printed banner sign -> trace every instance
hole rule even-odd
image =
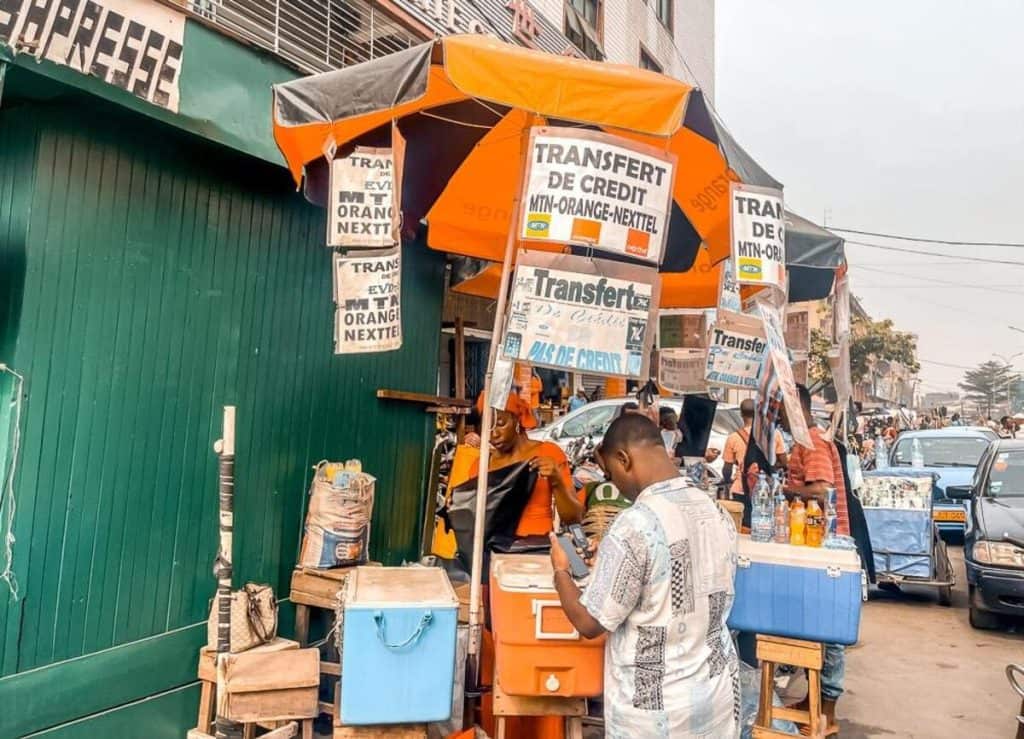
[[[776,455],[775,434],[779,433],[777,425],[781,416],[782,396],[774,366],[770,358],[765,361],[755,404],[755,416],[753,421],[751,434],[756,444],[771,465],[776,464]]]
[[[520,231],[521,239],[583,245],[656,263],[661,262],[668,231],[676,157],[662,150],[603,133],[578,129],[541,127],[531,130],[530,156],[526,173]]]
[[[660,280],[655,269],[567,255],[538,252],[521,252],[516,267],[502,350],[504,357],[537,365],[597,375],[647,378]]]
[[[741,284],[769,285],[784,291],[786,284],[785,220],[782,190],[730,183],[731,213],[730,223],[731,233],[731,257],[737,281]]]
[[[328,219],[327,245],[333,247],[353,247],[376,248],[391,246],[399,243],[399,210],[396,195],[395,158],[392,148],[357,147],[351,155],[333,160],[331,165]]]
[[[762,326],[755,319],[743,315],[720,312],[717,320],[710,332],[705,371],[705,380],[709,385],[730,386],[754,390],[758,389],[767,344]]]
[[[685,348],[704,349],[707,345],[707,315],[704,310],[694,311],[680,311],[669,312],[663,311],[659,314],[659,323],[658,348]]]
[[[335,337],[335,354],[369,353],[397,350],[402,344],[401,307],[401,255],[399,247],[385,252],[362,252],[346,255],[334,254],[334,283],[336,310]]]
[[[658,351],[658,384],[665,389],[676,394],[699,393],[706,392],[707,388],[704,378],[706,359],[706,351],[702,349],[663,349]]]
[[[718,309],[738,313],[743,313],[743,307],[739,284],[736,279],[735,269],[731,259],[727,259],[721,265],[718,301]]]
[[[803,410],[800,402],[792,369],[786,354],[772,347],[769,351],[770,362],[774,369],[774,374],[777,380],[790,425],[790,432],[795,442],[807,448],[813,448]]]
[[[179,82],[183,60],[184,15],[156,2],[141,0],[0,0],[0,44],[20,53],[28,54],[97,78],[162,108],[175,112],[179,110]]]

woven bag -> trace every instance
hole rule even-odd
[[[278,620],[278,604],[271,586],[248,583],[242,589],[231,593],[231,615],[230,652],[235,653],[241,652],[271,641],[277,636]],[[208,621],[208,648],[214,651],[217,647],[217,613],[216,598],[214,598]]]

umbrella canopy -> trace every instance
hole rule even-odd
[[[836,271],[845,264],[844,242],[842,238],[794,213],[786,211],[786,253],[789,278],[789,303],[825,298],[831,293]],[[711,308],[717,304],[722,264],[713,264],[710,252],[700,249],[690,270],[680,273],[666,273],[662,275],[660,308]],[[493,299],[498,294],[501,265],[462,257],[452,259],[452,288],[455,292]],[[743,288],[753,291],[759,288]]]
[[[274,88],[274,136],[297,183],[305,172],[307,197],[323,201],[327,182],[325,151],[334,149],[342,156],[355,145],[382,146],[391,140],[393,122],[404,140],[405,152],[401,204],[404,229],[411,235],[422,220],[428,224],[428,245],[442,251],[500,263],[513,215],[510,208],[520,183],[521,132],[532,125],[573,126],[603,131],[675,153],[678,163],[663,271],[684,271],[692,266],[703,242],[713,264],[729,255],[729,182],[781,187],[738,146],[706,104],[701,92],[678,80],[636,68],[556,56],[507,44],[482,34],[446,37],[362,64],[278,85]],[[532,248],[562,250],[559,246],[526,243]]]

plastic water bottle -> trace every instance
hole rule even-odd
[[[888,467],[887,451],[885,441],[881,434],[877,434],[875,440],[875,468],[879,470],[884,469]]]
[[[837,534],[837,522],[836,489],[833,487],[828,487],[826,494],[825,517],[825,534],[824,539],[826,546]]]
[[[790,517],[788,504],[780,486],[776,490],[774,509],[774,519],[773,540],[775,543],[788,544],[790,541]]]
[[[773,523],[772,502],[770,488],[764,472],[758,474],[758,480],[753,492],[751,539],[758,542],[770,542],[773,537]]]
[[[919,439],[915,438],[912,443],[912,459],[911,463],[913,468],[924,468],[924,459],[923,450]]]

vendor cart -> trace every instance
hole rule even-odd
[[[946,546],[933,519],[932,509],[934,474],[917,470],[887,470],[866,472],[860,494],[871,539],[877,583],[884,589],[910,584],[937,588],[939,605],[950,606],[955,577]]]
[[[949,557],[946,543],[939,534],[938,528],[933,524],[933,544],[931,553],[928,559],[929,574],[927,576],[902,574],[894,563],[900,558],[921,556],[915,553],[887,550],[883,551],[875,550],[876,578],[880,586],[898,587],[905,584],[918,585],[937,588],[939,605],[950,606],[952,601],[952,589],[956,581],[952,565]]]

